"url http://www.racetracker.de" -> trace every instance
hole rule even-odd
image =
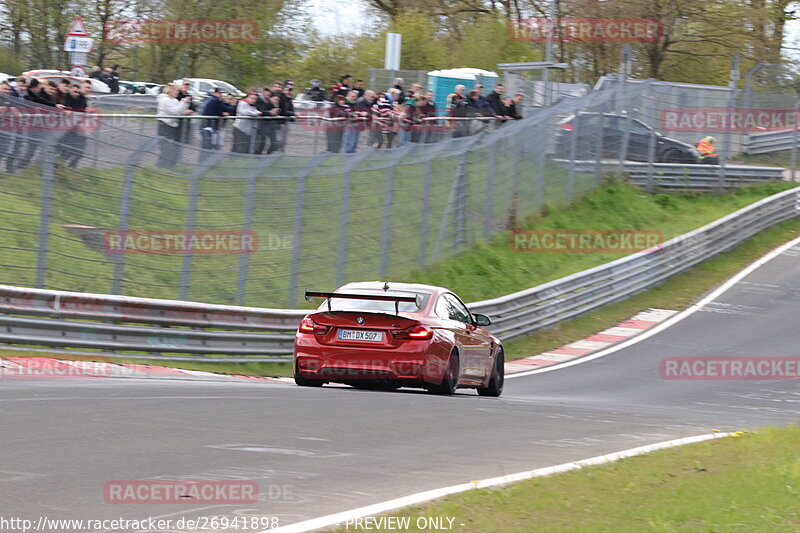
[[[167,519],[150,517],[141,519],[127,519],[123,518],[107,519],[59,519],[42,516],[35,519],[0,516],[0,531],[25,533],[32,532],[51,533],[69,531],[169,531],[249,531],[253,532],[279,528],[279,517],[267,516],[216,516],[189,518]]]

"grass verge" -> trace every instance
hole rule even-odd
[[[754,432],[741,432],[736,436],[662,450],[647,454],[557,475],[532,479],[500,489],[482,489],[451,496],[424,506],[415,507],[389,514],[411,518],[409,531],[420,531],[415,526],[419,517],[454,517],[453,530],[463,532],[608,532],[730,532],[735,531],[784,532],[800,530],[800,455],[797,445],[800,440],[800,426],[794,425],[783,428],[767,428]]]

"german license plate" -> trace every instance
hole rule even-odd
[[[351,340],[375,342],[381,342],[383,338],[382,332],[378,331],[358,330],[339,330],[338,334],[338,338],[342,340]]]

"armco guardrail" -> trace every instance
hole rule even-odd
[[[704,190],[729,189],[749,184],[779,181],[783,179],[785,169],[778,167],[735,165],[725,165],[724,177],[720,175],[720,167],[716,165],[664,163],[653,163],[626,161],[623,166],[623,172],[632,184],[654,190],[663,189],[687,189]],[[580,160],[574,162],[575,171],[587,173],[597,172],[597,161]],[[614,161],[601,161],[602,172],[615,172],[619,170],[619,163]],[[569,160],[557,160],[569,166]]]
[[[281,310],[230,306],[0,286],[0,342],[10,344],[99,350],[98,354],[114,357],[134,357],[133,352],[147,354],[142,358],[227,362],[250,361],[287,361],[273,356],[291,353],[294,329],[307,310]],[[733,247],[761,230],[800,215],[800,191],[799,187],[766,198],[703,227],[653,248],[552,282],[498,298],[469,304],[470,309],[493,317],[492,331],[505,339],[536,331],[647,289],[675,274]],[[222,354],[229,357],[208,357]]]
[[[101,350],[103,356],[130,357],[132,352],[149,354],[144,358],[180,360],[216,360],[208,354],[248,357],[225,357],[224,361],[282,361],[278,357],[259,357],[291,354],[295,328],[306,311],[253,308],[164,300],[0,286],[0,343]],[[162,355],[166,353],[191,355]]]
[[[743,149],[745,153],[750,155],[768,153],[784,150],[789,150],[796,146],[800,145],[800,132],[790,129],[784,130],[749,134],[744,138]]]
[[[541,329],[642,291],[700,262],[730,249],[761,230],[800,215],[800,188],[795,188],[764,199],[696,230],[671,240],[652,249],[636,253],[606,264],[529,289],[498,298],[469,304],[471,310],[491,315],[494,321],[493,332],[506,339]]]

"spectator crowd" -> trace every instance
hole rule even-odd
[[[407,89],[402,78],[395,79],[392,87],[381,93],[365,88],[363,81],[344,74],[327,92],[318,80],[312,80],[309,88],[304,91],[304,104],[312,106],[303,113],[296,112],[293,80],[278,81],[259,90],[249,90],[241,100],[219,88],[214,89],[200,106],[196,106],[191,95],[191,82],[184,80],[183,85],[168,84],[158,98],[159,135],[178,142],[190,142],[188,132],[193,121],[180,118],[197,113],[204,117],[199,125],[203,149],[220,150],[224,144],[226,117],[236,117],[230,129],[232,152],[252,154],[269,154],[283,149],[288,122],[302,118],[305,126],[326,131],[326,150],[331,153],[352,153],[356,151],[362,134],[367,134],[367,144],[376,148],[390,148],[408,142],[434,142],[442,138],[445,130],[455,137],[470,135],[471,123],[478,119],[498,126],[509,120],[522,118],[523,95],[519,93],[511,97],[505,95],[503,85],[497,85],[488,96],[483,96],[483,85],[477,84],[467,93],[465,85],[458,85],[448,97],[445,109],[437,111],[434,92],[424,90],[419,83],[412,83]],[[173,166],[177,162],[178,152],[165,146],[159,164],[165,167]]]
[[[282,150],[286,138],[288,122],[300,119],[305,127],[325,131],[326,151],[333,153],[355,153],[362,135],[366,135],[366,143],[373,148],[390,148],[407,143],[427,143],[441,140],[445,134],[460,138],[474,132],[473,122],[499,126],[507,121],[522,118],[522,94],[506,96],[503,85],[498,85],[485,97],[483,85],[476,84],[468,92],[464,85],[459,85],[447,96],[445,109],[437,109],[434,92],[425,90],[416,82],[406,87],[403,78],[396,78],[389,89],[380,93],[364,87],[364,81],[344,74],[327,92],[318,79],[313,81],[302,97],[304,113],[296,113],[294,86],[292,80],[278,81],[259,90],[250,90],[241,99],[217,87],[212,90],[201,103],[196,100],[189,80],[167,84],[157,98],[157,134],[174,143],[161,143],[158,165],[164,168],[175,167],[180,157],[179,143],[192,143],[192,128],[199,128],[202,149],[221,150],[228,135],[232,137],[230,145],[233,152],[248,154],[269,154]],[[71,112],[95,112],[89,106],[91,83],[87,81],[76,83],[67,78],[56,81],[22,77],[13,81],[0,83],[0,109],[5,110],[33,105]],[[0,140],[0,157],[6,157],[6,170],[13,172],[30,164],[41,142],[41,137],[29,132],[25,139],[3,136]],[[78,127],[65,132],[59,142],[60,163],[75,167],[83,155],[86,139]],[[94,68],[90,76],[111,85],[119,82],[118,68]],[[183,120],[190,115],[201,115],[201,120]]]
[[[30,164],[47,134],[47,127],[29,128],[30,120],[23,122],[19,121],[20,116],[44,115],[50,111],[55,112],[59,111],[83,113],[97,111],[89,106],[89,98],[92,88],[89,80],[76,85],[68,79],[41,81],[34,77],[29,78],[21,77],[11,82],[7,81],[0,82],[0,110],[4,124],[0,130],[11,132],[19,127],[26,135],[0,135],[0,157],[6,158],[6,170],[11,173],[24,168]],[[58,143],[59,164],[75,168],[83,155],[86,142],[80,121],[66,122],[58,120],[54,128],[61,136]]]

